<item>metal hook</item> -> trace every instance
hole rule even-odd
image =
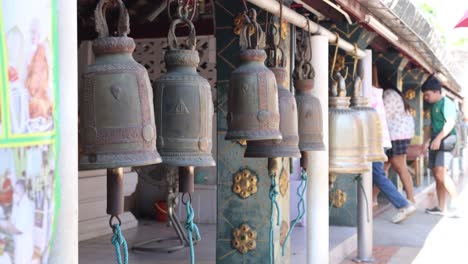
[[[335,49],[334,56],[332,64],[332,67],[330,72],[330,76],[333,81],[336,81],[333,76],[335,71],[335,66],[337,58],[338,50],[338,46],[340,38],[338,33],[334,32],[334,33],[336,37],[336,44],[335,42],[336,47]],[[346,75],[347,77],[347,74]]]
[[[181,199],[183,204],[186,205],[187,205],[188,202],[192,203],[190,202],[192,202],[192,198],[190,193],[187,192],[183,193],[183,194]],[[186,200],[184,199],[187,193],[189,198],[190,199]]]
[[[120,218],[118,218],[120,217],[116,215],[112,215],[109,220],[109,225],[114,231],[115,227],[114,225],[116,225],[112,223],[114,218],[117,219],[118,223],[118,224],[120,227],[122,223]]]
[[[345,81],[348,77],[348,73],[349,71],[348,70],[348,66],[346,66],[345,69],[345,76],[343,76],[343,78]]]
[[[352,78],[354,82],[355,79],[357,66],[358,60],[358,48],[357,43],[354,43],[354,51],[353,58],[354,62],[353,69]]]

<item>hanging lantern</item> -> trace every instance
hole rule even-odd
[[[340,74],[336,72],[332,86],[332,97],[329,98],[329,171],[332,173],[341,173],[348,174],[361,173],[369,171],[370,167],[366,157],[366,151],[367,147],[364,126],[363,122],[356,111],[349,108],[350,102],[350,97],[346,97],[345,79]],[[339,95],[337,90],[339,86]]]
[[[354,87],[354,95],[352,99],[352,104],[351,109],[355,110],[358,114],[364,124],[364,128],[367,140],[367,147],[366,151],[367,155],[367,160],[371,162],[378,161],[387,161],[387,157],[384,152],[382,138],[382,128],[379,116],[376,110],[368,106],[368,98],[361,96],[362,86],[362,80],[358,75],[355,80]]]
[[[79,168],[84,170],[133,166],[138,166],[159,163],[161,159],[156,149],[156,129],[154,124],[153,95],[146,69],[135,61],[132,56],[135,46],[134,39],[127,37],[129,30],[129,16],[123,3],[119,1],[120,14],[118,28],[119,37],[111,37],[105,20],[106,1],[100,1],[95,12],[96,27],[99,37],[93,41],[93,50],[96,56],[94,64],[89,65],[84,75],[84,86],[80,91],[80,128],[79,132],[80,146]]]
[[[266,54],[263,49],[265,45],[265,37],[263,31],[256,21],[256,13],[254,9],[249,10],[251,23],[245,23],[240,36],[240,44],[243,49],[240,54],[241,65],[231,73],[230,86],[228,93],[228,112],[227,117],[228,129],[225,140],[255,140],[278,139],[282,138],[279,129],[279,125],[280,117],[279,113],[277,84],[273,72],[264,65]],[[252,29],[254,34],[250,34]]]
[[[282,139],[265,140],[255,141],[247,141],[247,146],[244,157],[300,157],[300,151],[298,147],[299,139],[298,133],[297,110],[296,101],[294,97],[285,86],[287,80],[289,76],[287,70],[281,67],[273,67],[275,68],[270,68],[276,78],[278,90],[279,98],[280,126],[280,131],[282,135]]]
[[[214,112],[211,91],[208,81],[198,74],[196,68],[200,61],[196,45],[195,29],[192,22],[187,19],[177,19],[172,22],[168,36],[169,49],[165,55],[165,60],[167,72],[154,82],[155,101],[154,106],[156,114],[156,122],[158,133],[157,145],[164,163],[176,166],[214,166],[215,162],[211,154],[212,146],[212,120]],[[180,49],[175,34],[175,27],[183,22],[190,27],[190,33],[186,44],[187,49]]]

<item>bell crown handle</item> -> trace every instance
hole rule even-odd
[[[95,28],[97,32],[99,37],[109,37],[109,31],[107,23],[105,16],[107,9],[109,6],[117,4],[119,7],[119,18],[117,30],[120,37],[126,37],[130,33],[129,18],[128,12],[122,0],[100,0],[95,10]]]
[[[243,25],[242,30],[240,36],[240,44],[241,48],[246,49],[262,49],[266,46],[265,35],[259,24],[257,23],[256,18],[257,14],[254,8],[244,13],[246,23]],[[252,38],[253,35],[253,40]]]
[[[196,39],[196,32],[195,27],[192,22],[189,19],[185,18],[179,18],[177,19],[172,21],[170,27],[168,35],[168,41],[169,49],[173,50],[178,49],[179,49],[179,44],[175,32],[177,25],[182,24],[184,24],[188,26],[190,31],[189,34],[188,38],[185,43],[186,43],[186,48],[191,50],[195,50],[197,40]]]

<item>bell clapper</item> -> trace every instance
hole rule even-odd
[[[115,248],[118,263],[128,264],[128,248],[127,243],[122,233],[121,228],[121,220],[118,216],[124,212],[124,204],[123,181],[123,168],[119,168],[107,169],[107,213],[111,216],[109,220],[109,225],[113,231],[113,235],[111,241]],[[123,254],[123,261],[122,258],[122,252]],[[113,221],[116,220],[117,222]]]

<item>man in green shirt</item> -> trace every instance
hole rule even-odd
[[[456,142],[456,131],[455,127],[457,115],[455,104],[448,98],[442,95],[442,85],[438,80],[432,77],[427,80],[422,87],[422,91],[424,95],[424,100],[432,105],[431,112],[431,137],[426,139],[424,146],[426,149],[430,147],[428,167],[431,169],[435,179],[438,202],[438,206],[426,210],[426,213],[441,215],[445,215],[447,211],[446,200],[446,193],[449,194],[452,200],[452,206],[455,207],[457,195],[456,187],[453,181],[449,176],[447,172],[453,157],[450,149],[446,147],[441,148],[441,142],[448,146],[448,141]]]

